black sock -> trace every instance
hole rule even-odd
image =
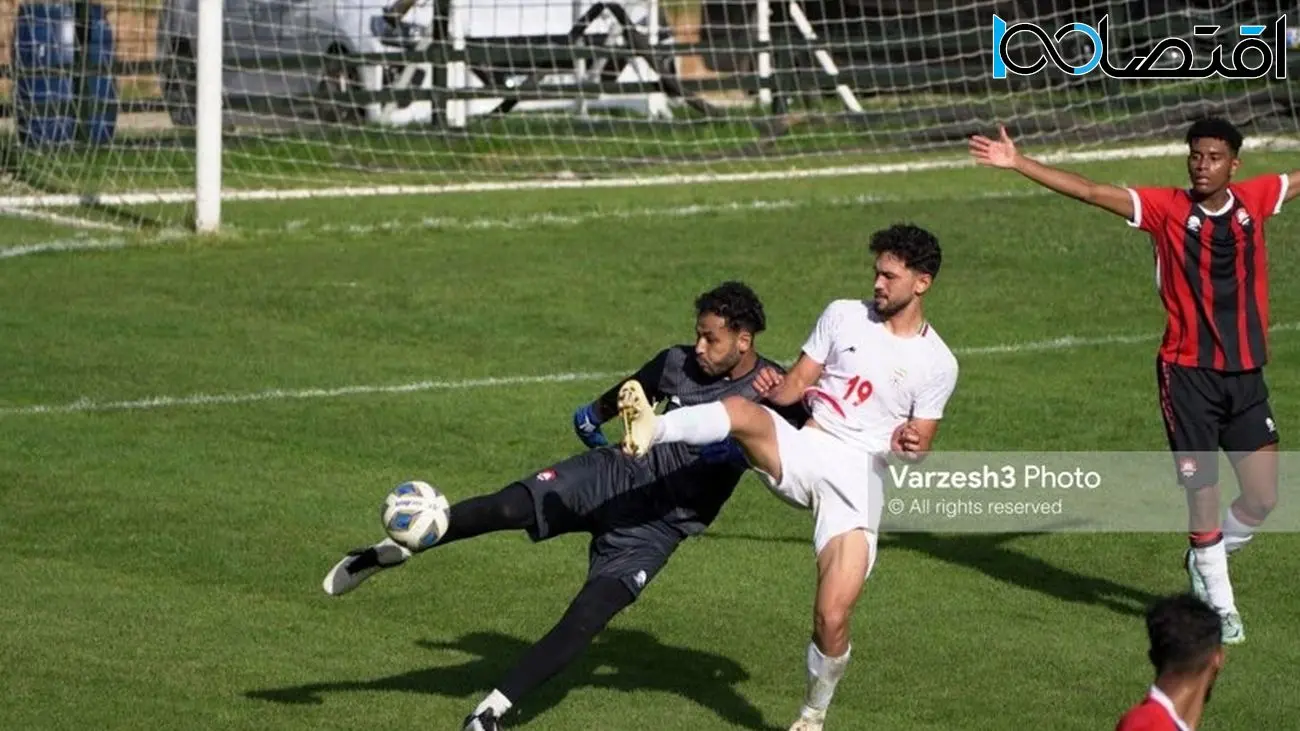
[[[522,484],[513,483],[493,494],[466,499],[453,505],[450,510],[448,530],[435,546],[439,546],[456,541],[492,532],[508,530],[524,530],[535,525],[535,507],[530,493]]]
[[[556,625],[524,654],[496,687],[513,705],[518,705],[521,698],[562,670],[584,651],[614,616],[632,603],[635,597],[620,580],[602,577],[588,582],[579,593]]]
[[[444,535],[433,547],[495,531],[528,529],[535,524],[535,509],[531,495],[523,484],[513,483],[496,493],[467,499],[452,506],[450,510],[448,529]],[[349,570],[355,573],[379,564],[377,551],[371,546],[359,552],[358,558],[350,565]]]

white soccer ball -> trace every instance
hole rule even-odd
[[[420,551],[435,545],[446,532],[449,522],[450,502],[438,489],[423,481],[408,481],[402,483],[389,492],[384,502],[381,512],[384,529],[390,538],[411,551]]]

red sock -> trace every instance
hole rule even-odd
[[[1223,539],[1223,533],[1221,529],[1217,529],[1212,531],[1198,532],[1193,531],[1189,533],[1189,542],[1192,548],[1203,548],[1214,545]]]

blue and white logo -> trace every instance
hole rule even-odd
[[[1205,64],[1197,64],[1191,42],[1184,38],[1172,37],[1160,40],[1144,55],[1138,55],[1122,66],[1115,66],[1106,55],[1110,44],[1108,15],[1102,17],[1094,27],[1078,21],[1061,26],[1054,34],[1034,23],[1021,22],[1010,25],[996,14],[993,18],[993,79],[1006,79],[1009,73],[1023,76],[1033,75],[1044,69],[1049,61],[1059,69],[1075,76],[1081,76],[1100,69],[1108,77],[1120,79],[1202,79],[1217,76],[1234,79],[1254,79],[1269,76],[1277,81],[1286,79],[1286,51],[1288,40],[1285,14],[1279,17],[1270,25],[1242,25],[1237,28],[1239,38],[1225,61],[1223,45],[1215,45]],[[1034,61],[1022,64],[1009,53],[1012,37],[1026,33],[1037,38],[1042,52]],[[1089,58],[1075,65],[1065,58],[1061,46],[1073,33],[1082,37],[1073,39]],[[1195,25],[1192,34],[1194,38],[1215,38],[1222,28],[1217,25]],[[1271,27],[1271,45],[1264,35]]]

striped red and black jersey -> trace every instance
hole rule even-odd
[[[1135,210],[1130,225],[1152,234],[1157,288],[1167,313],[1167,323],[1158,358],[1169,363],[1226,372],[1249,371],[1263,366],[1268,360],[1269,295],[1264,225],[1267,218],[1279,212],[1287,193],[1288,178],[1284,175],[1265,175],[1228,185],[1229,200],[1220,211],[1208,211],[1192,199],[1188,190],[1170,187],[1128,188]]]

